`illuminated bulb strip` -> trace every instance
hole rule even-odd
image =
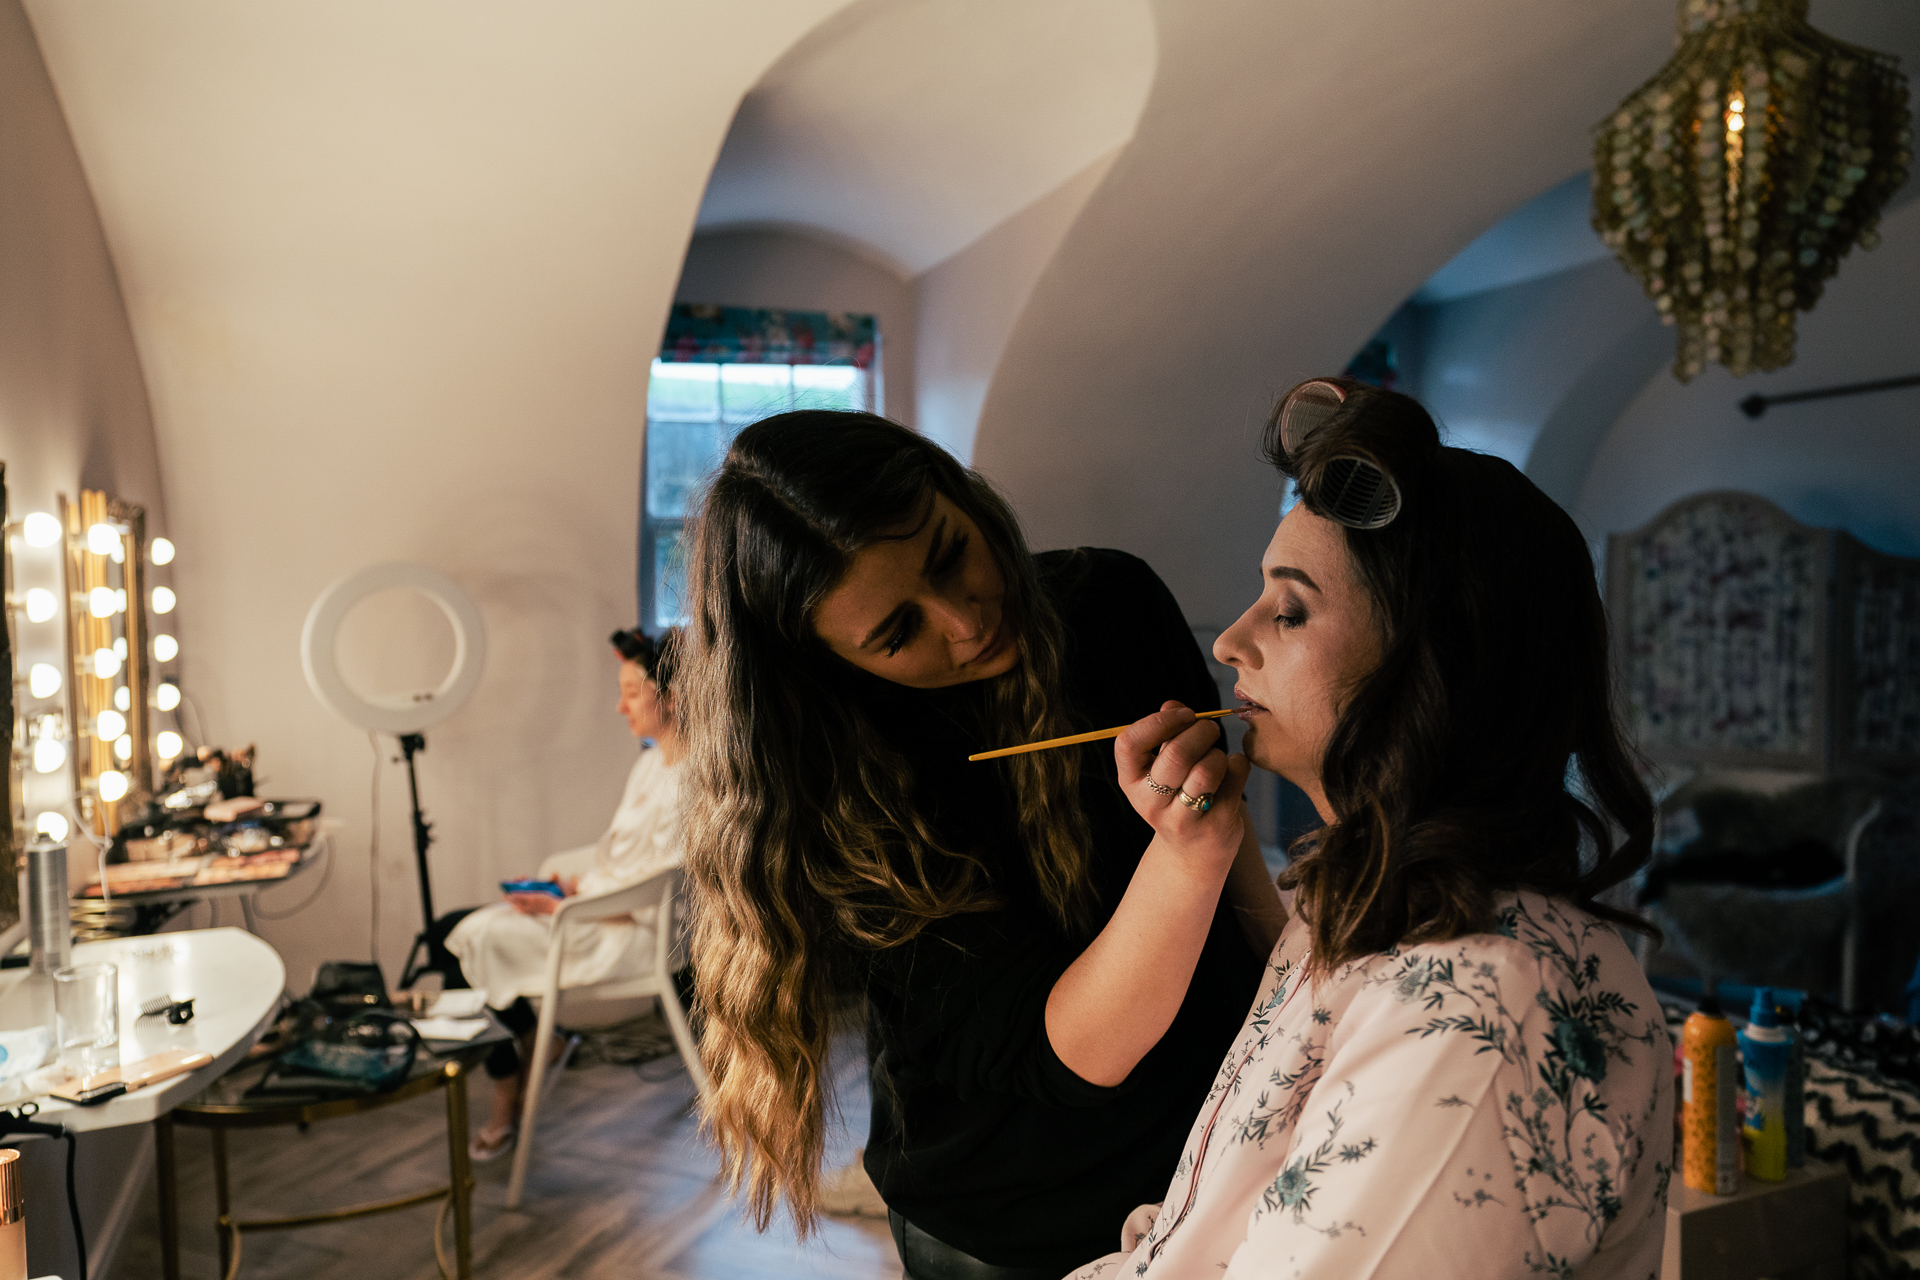
[[[31,546],[44,548],[52,546],[61,540],[62,528],[58,518],[44,512],[32,512],[25,517],[23,523],[23,535],[27,543]]]
[[[52,620],[58,612],[58,600],[52,592],[42,588],[32,588],[27,591],[25,601],[26,613],[30,622],[41,623]]]

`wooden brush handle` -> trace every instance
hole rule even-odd
[[[974,754],[968,757],[969,762],[976,762],[1060,747],[1116,738],[1132,725],[1120,725],[1112,728],[1046,740]],[[1238,708],[1196,713],[1196,719],[1217,719],[1236,714]]]

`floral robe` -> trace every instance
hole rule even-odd
[[[1122,1228],[1124,1249],[1074,1272],[1073,1280],[1215,1280],[1420,1280],[1448,1276],[1648,1280],[1659,1275],[1673,1143],[1672,1048],[1659,1007],[1634,956],[1613,927],[1557,898],[1512,893],[1501,898],[1496,932],[1406,947],[1351,962],[1315,983],[1306,980],[1308,933],[1297,917],[1285,929],[1249,1018],[1197,1118],[1163,1205],[1141,1206]]]

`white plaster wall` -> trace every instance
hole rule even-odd
[[[1848,257],[1813,312],[1799,316],[1796,360],[1781,371],[1736,379],[1715,366],[1685,385],[1663,369],[1648,379],[1600,444],[1572,509],[1586,529],[1602,534],[1637,528],[1678,498],[1707,489],[1731,488],[1759,493],[1810,525],[1842,527],[1872,545],[1895,554],[1920,555],[1920,388],[1771,407],[1759,421],[1747,418],[1736,405],[1751,393],[1774,394],[1920,373],[1920,201],[1909,203],[1884,219],[1880,247]]]
[[[883,413],[909,426],[914,422],[917,312],[914,284],[871,253],[795,227],[703,232],[692,238],[675,292],[675,301],[754,307],[860,312],[875,315],[880,326]]]
[[[973,455],[978,466],[1010,491],[1036,545],[1109,544],[1144,555],[1170,584],[1195,627],[1224,627],[1257,591],[1257,560],[1275,521],[1278,480],[1257,455],[1258,432],[1273,396],[1297,378],[1337,369],[1432,272],[1502,215],[1582,167],[1591,125],[1671,53],[1672,6],[1657,0],[1538,6],[1475,0],[1439,5],[1372,0],[1277,5],[1246,0],[1159,0],[1159,71],[1137,129],[1034,288],[988,391]]]
[[[965,462],[970,462],[982,405],[1009,338],[1033,288],[1085,204],[1113,164],[1117,151],[1100,157],[1064,183],[921,275],[917,282],[920,315],[917,383],[919,428]]]
[[[262,926],[301,988],[322,959],[368,955],[371,884],[385,897],[377,948],[392,977],[418,921],[401,773],[306,690],[297,645],[307,607],[331,581],[372,561],[414,559],[447,571],[478,600],[490,631],[490,666],[470,705],[429,733],[420,786],[434,827],[437,906],[479,902],[547,851],[591,840],[610,816],[636,746],[614,714],[610,630],[632,621],[639,468],[647,375],[711,165],[739,100],[771,62],[840,0],[755,0],[724,6],[637,6],[617,0],[532,8],[509,0],[348,1],[322,6],[30,1],[31,14],[99,205],[151,391],[178,557],[185,681],[216,741],[259,744],[264,793],[320,796],[345,825],[333,878],[305,912]],[[369,868],[370,783],[381,785],[378,869]],[[267,892],[265,906],[291,906],[317,883]],[[396,627],[387,642],[407,649],[432,638]]]

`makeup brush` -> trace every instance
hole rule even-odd
[[[983,761],[1059,747],[1116,738],[1131,725],[1122,725],[1117,727],[1046,740],[974,754],[967,757],[970,762]],[[1202,720],[1217,719],[1236,714],[1240,708],[1229,709],[1196,713],[1196,718]]]

